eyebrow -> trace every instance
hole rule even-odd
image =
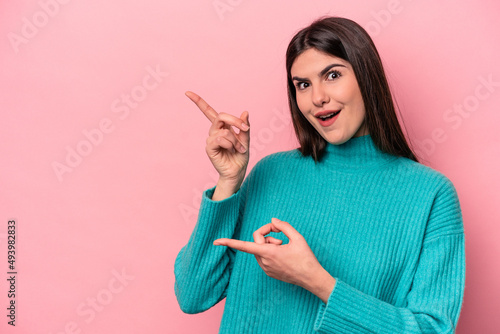
[[[327,66],[318,74],[318,77],[321,77],[325,75],[331,68],[340,66],[341,67],[347,67],[344,65],[335,63]],[[302,78],[295,76],[291,78],[294,81],[308,81],[308,79],[306,78]]]

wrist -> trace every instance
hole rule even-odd
[[[243,182],[243,180],[245,176],[244,172],[243,174],[244,175],[233,178],[227,178],[219,177],[219,179],[217,182],[217,186],[219,186],[228,189],[232,189],[236,192],[240,187]]]
[[[334,288],[336,283],[336,279],[331,275],[322,267],[313,275],[313,278],[307,283],[303,287],[315,295],[319,298],[326,304]]]
[[[221,179],[220,178],[218,182],[217,182],[215,190],[212,197],[212,200],[217,201],[219,201],[227,198],[231,196],[238,191],[240,187],[242,182],[236,181],[229,181]]]
[[[242,182],[238,179],[229,179],[219,178],[218,182],[217,180],[217,185],[226,187],[230,188],[229,187],[235,188],[240,186]]]

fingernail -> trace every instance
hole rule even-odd
[[[242,125],[241,125],[243,129],[244,130],[248,130],[249,128],[250,127],[246,124],[242,122]]]
[[[242,153],[245,153],[246,152],[246,148],[242,145],[241,144],[238,146],[238,150]]]

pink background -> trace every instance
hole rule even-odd
[[[0,250],[1,254],[0,331],[6,333],[217,333],[224,302],[199,315],[182,314],[175,300],[173,266],[176,255],[188,239],[196,221],[202,191],[216,184],[217,175],[204,151],[209,122],[183,94],[187,89],[197,92],[217,110],[238,115],[248,109],[251,123],[251,156],[248,171],[261,158],[274,152],[291,149],[297,146],[287,109],[284,58],[286,47],[293,34],[319,16],[327,14],[350,17],[369,30],[381,54],[410,135],[425,163],[449,176],[457,188],[462,206],[466,237],[467,269],[465,297],[457,333],[500,333],[500,242],[499,188],[500,140],[498,132],[500,92],[500,39],[499,6],[497,1],[438,1],[385,0],[369,1],[288,1],[284,2],[228,0],[190,1],[72,1],[66,0],[0,1],[0,114]],[[7,325],[7,220],[14,218],[17,222],[16,328]]]

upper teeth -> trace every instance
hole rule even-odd
[[[335,113],[330,113],[330,114],[319,116],[321,118],[325,118],[329,117]]]

